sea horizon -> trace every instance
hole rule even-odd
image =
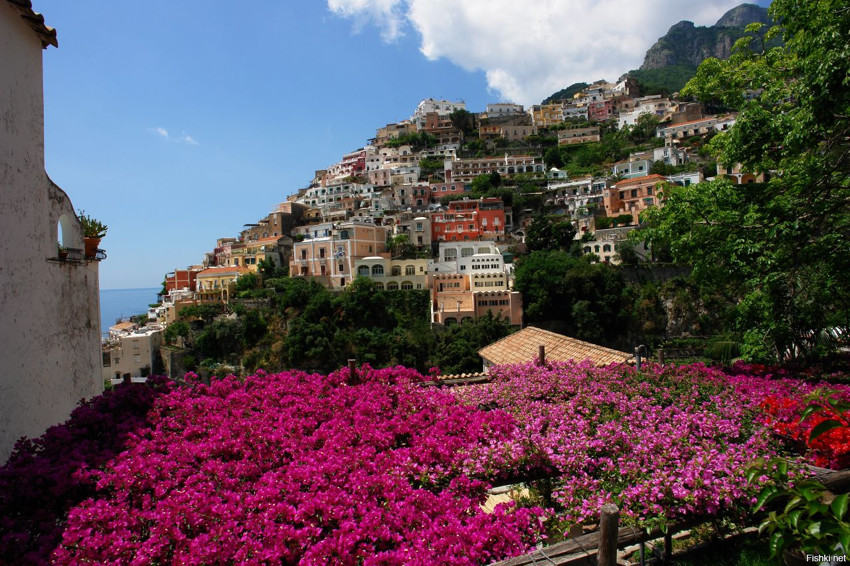
[[[162,287],[139,287],[141,288],[118,289],[100,289],[101,336],[107,335],[110,327],[119,321],[140,314],[147,313],[150,304],[157,302],[157,295]]]

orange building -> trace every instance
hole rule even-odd
[[[631,214],[635,223],[639,221],[639,213],[647,208],[660,204],[659,185],[663,185],[667,180],[664,176],[654,174],[621,181],[604,191],[603,198],[606,214],[609,218],[627,214]]]
[[[488,313],[509,320],[511,325],[521,325],[523,313],[521,293],[508,289],[506,285],[486,291],[473,291],[470,286],[472,278],[468,275],[460,274],[441,274],[433,276],[432,291],[432,322],[445,325],[459,323],[465,320],[476,320]],[[492,274],[494,278],[499,274]]]

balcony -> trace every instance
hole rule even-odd
[[[87,262],[96,261],[103,261],[108,257],[104,249],[97,249],[94,256],[86,256],[84,250],[75,248],[65,248],[65,250],[57,253],[57,257],[48,258],[47,261],[55,263],[77,265]]]

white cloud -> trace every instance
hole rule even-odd
[[[184,132],[180,136],[172,137],[166,129],[162,127],[156,127],[154,128],[148,128],[148,132],[162,137],[170,141],[177,143],[182,143],[188,145],[200,145],[197,141]]]
[[[393,41],[411,27],[419,35],[421,53],[430,60],[444,58],[469,71],[484,71],[492,94],[501,100],[530,105],[575,82],[590,82],[601,79],[613,81],[627,71],[638,68],[642,63],[646,50],[674,24],[681,20],[691,20],[697,25],[712,25],[726,11],[739,4],[740,0],[538,0],[522,2],[513,0],[334,0],[328,0],[329,11],[352,20],[358,32],[371,23],[378,27],[384,41]]]
[[[183,133],[178,139],[179,142],[184,143],[188,145],[199,145],[197,141],[195,140],[190,136],[185,133]]]
[[[156,127],[158,128],[150,128],[148,131],[156,134],[167,139],[169,138],[169,134],[168,131],[161,127]]]

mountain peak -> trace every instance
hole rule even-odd
[[[742,28],[750,23],[759,22],[767,24],[771,22],[766,9],[754,4],[742,4],[727,11],[717,22],[714,27],[719,28]]]
[[[770,20],[766,9],[753,4],[743,4],[726,12],[713,27],[695,26],[692,22],[684,20],[677,23],[647,51],[641,70],[657,69],[669,66],[676,66],[696,68],[706,58],[712,57],[727,59],[736,40],[743,36],[745,26],[753,22],[769,23]]]

